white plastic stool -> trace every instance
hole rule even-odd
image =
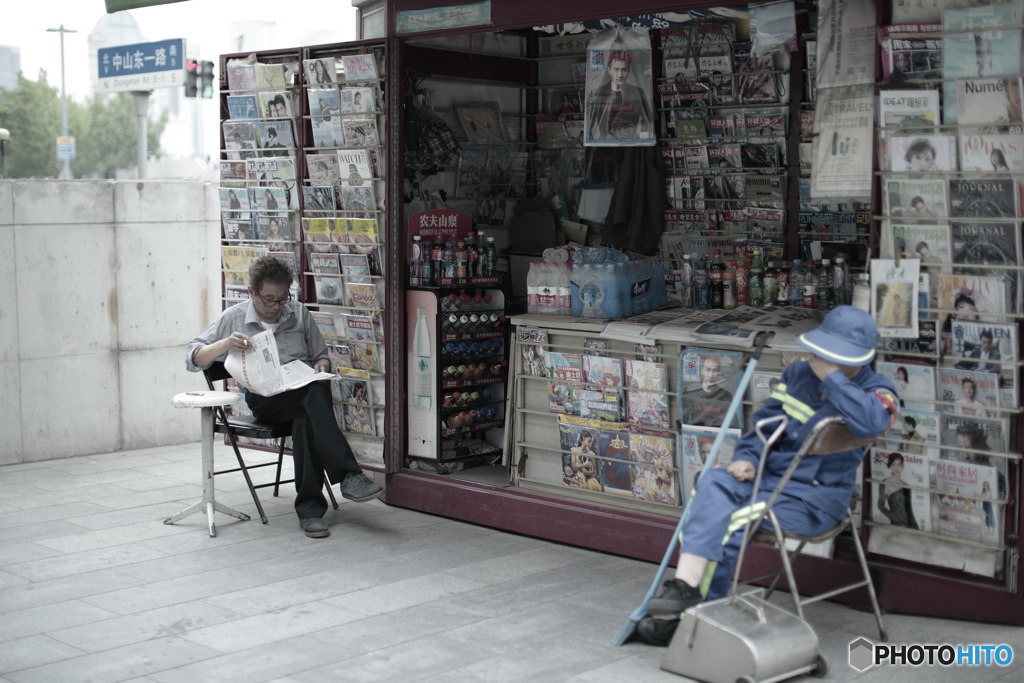
[[[194,513],[206,511],[210,537],[216,537],[216,530],[214,520],[214,510],[239,518],[244,521],[250,519],[248,515],[215,501],[214,494],[214,466],[213,459],[214,417],[214,408],[234,404],[241,400],[242,396],[238,393],[221,391],[193,391],[176,394],[172,400],[173,406],[181,408],[201,408],[202,438],[203,499],[171,517],[164,520],[164,524],[172,524]]]

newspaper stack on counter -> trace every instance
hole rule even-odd
[[[339,380],[338,375],[324,372],[318,372],[298,359],[282,366],[280,362],[276,340],[272,332],[268,330],[249,337],[249,348],[243,352],[233,350],[229,352],[225,360],[225,368],[242,388],[262,396],[271,396],[301,387],[318,380]]]

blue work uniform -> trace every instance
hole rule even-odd
[[[874,438],[895,423],[898,411],[898,398],[891,382],[865,365],[852,379],[835,370],[820,381],[805,360],[785,369],[777,388],[753,416],[754,421],[785,414],[789,419],[785,430],[768,454],[757,499],[768,500],[794,456],[817,423],[826,417],[841,416],[857,438]],[[742,537],[743,524],[733,523],[733,513],[752,504],[753,481],[738,481],[724,469],[715,468],[698,480],[695,498],[683,527],[682,551],[717,562],[706,595],[709,600],[727,595]],[[822,456],[805,456],[772,506],[783,529],[800,535],[815,536],[830,530],[845,517],[856,481],[856,472],[864,454],[864,447]],[[764,445],[753,429],[738,440],[732,460],[748,461],[758,468]]]

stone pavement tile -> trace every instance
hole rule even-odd
[[[366,588],[374,584],[372,576],[361,576],[359,572],[350,572],[340,578],[336,569],[329,569],[319,572],[308,571],[291,573],[289,578],[209,597],[206,601],[238,613],[251,616],[260,613],[323,600]]]
[[[58,472],[76,477],[104,472],[111,472],[117,470],[132,469],[166,462],[150,453],[142,451],[125,451],[116,453],[53,460],[49,461],[51,468]]]
[[[0,529],[6,529],[51,521],[72,520],[78,517],[99,512],[104,512],[108,509],[98,504],[83,502],[77,502],[66,504],[56,504],[52,497],[48,496],[43,499],[35,498],[38,502],[38,509],[26,509],[20,505],[23,511],[0,516]]]
[[[33,542],[23,542],[25,543],[2,544],[2,552],[0,552],[0,566],[7,567],[21,565],[42,559],[58,557],[62,555],[59,551],[50,549]],[[10,572],[4,572],[10,576],[15,576]],[[17,577],[26,580],[24,577]]]
[[[0,613],[8,613],[19,610],[90,596],[141,584],[141,580],[128,576],[113,569],[100,569],[95,571],[36,582],[0,589]]]
[[[419,575],[353,592],[325,600],[324,604],[330,605],[366,616],[399,610],[435,600],[457,595],[463,600],[465,595],[482,588],[486,585],[486,577],[472,579],[448,572],[437,572],[431,574]]]
[[[1016,627],[1009,627],[1005,625],[977,622],[962,621],[950,623],[954,627],[958,625],[963,628],[955,632],[949,642],[953,643],[1000,644],[1005,644],[1017,651],[1024,650],[1024,628]],[[1024,666],[1024,660],[1017,663]]]
[[[536,547],[529,547],[522,551],[496,557],[492,557],[452,569],[457,573],[472,577],[477,576],[487,576],[491,583],[500,583],[551,570],[570,567],[577,563],[588,561],[588,557],[575,552],[569,548],[544,543]]]
[[[63,602],[47,604],[6,613],[0,623],[0,643],[30,636],[47,633],[57,629],[83,624],[87,624],[117,615],[111,612],[79,600],[68,600]]]
[[[131,544],[71,554],[67,554],[10,565],[4,568],[11,573],[33,581],[40,581],[94,571],[99,569],[117,567],[151,559],[160,556],[158,552],[148,549],[138,544]]]
[[[444,632],[446,637],[469,644],[476,643],[490,655],[499,655],[514,651],[520,651],[531,646],[543,648],[548,644],[561,642],[565,635],[565,621],[553,618],[551,612],[542,612],[529,608],[522,610],[484,619],[460,628],[449,629]]]
[[[116,506],[110,504],[113,494],[101,496],[105,507],[103,511],[77,518],[69,522],[76,526],[79,533],[84,529],[99,530],[142,523],[163,526],[163,520],[182,509],[183,503],[177,498],[155,496],[156,500],[152,500],[147,496],[145,500],[130,491],[121,491],[123,498]],[[137,503],[133,506],[127,506],[127,498]],[[100,502],[101,497],[93,495],[92,501]],[[176,528],[181,525],[174,525],[169,528]],[[190,490],[185,496],[191,495]]]
[[[48,520],[35,523],[28,523],[18,526],[0,529],[0,549],[6,548],[8,544],[26,541],[34,541],[78,533],[82,532],[83,526],[79,523],[93,515],[88,515],[71,520]],[[4,563],[2,557],[0,557],[0,564]]]
[[[58,472],[55,476],[32,482],[33,486],[47,492],[56,492],[65,493],[77,489],[92,489],[96,492],[101,492],[105,486],[138,477],[138,473],[128,470],[111,470],[107,471],[72,475]]]
[[[291,680],[294,673],[336,662],[353,651],[347,643],[336,647],[326,647],[324,643],[306,635],[291,638],[287,638],[248,649],[207,659],[171,669],[151,674],[149,680],[160,683],[193,683],[202,682],[231,683],[254,683]]]
[[[304,636],[363,618],[361,614],[341,608],[329,601],[302,604],[189,631],[183,637],[195,643],[200,643],[221,653],[231,653],[267,645],[285,639]]]
[[[397,646],[387,647],[352,658],[342,659],[332,664],[293,674],[287,680],[296,682],[319,683],[326,681],[344,681],[348,683],[383,683],[389,681],[409,681],[424,677],[429,679],[461,666],[480,660],[482,655],[480,647],[459,642],[448,638],[442,634],[432,634],[416,640],[403,643]]]
[[[67,554],[79,553],[95,550],[188,532],[188,530],[174,525],[155,524],[147,520],[115,527],[96,530],[79,530],[78,533],[38,540],[35,544]]]
[[[1024,650],[1018,649],[1014,651],[1013,663],[1004,668],[1003,672],[997,680],[1001,682],[1012,683],[1024,683]]]
[[[238,619],[238,613],[201,601],[193,601],[131,615],[114,617],[95,623],[48,631],[51,637],[85,652],[98,652],[153,639],[182,634],[210,626]]]
[[[628,658],[628,653],[618,650],[611,651],[599,645],[568,637],[562,631],[562,637],[553,637],[544,642],[538,642],[444,672],[414,679],[423,681],[460,683],[464,681],[485,681],[489,683],[528,681],[561,681],[569,677],[615,660]],[[638,676],[632,680],[644,680]]]
[[[84,655],[7,674],[13,683],[52,683],[56,681],[88,681],[92,683],[116,683],[210,658],[218,653],[203,646],[190,642],[178,635],[141,642],[112,650]]]
[[[83,654],[80,650],[53,639],[46,635],[41,634],[4,642],[0,649],[0,675],[63,660]]]
[[[594,668],[571,675],[563,680],[575,683],[621,683],[625,681],[642,681],[646,683],[685,683],[692,680],[660,669],[660,663],[664,652],[663,648],[626,645],[623,650],[625,657],[609,662],[603,659],[596,662]]]
[[[0,570],[0,592],[13,586],[23,586],[29,583],[26,579],[13,575],[4,571]],[[3,551],[0,551],[1,555]]]

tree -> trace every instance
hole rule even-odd
[[[45,71],[40,71],[39,80],[32,81],[19,74],[17,87],[10,90],[0,89],[0,126],[9,130],[11,137],[6,144],[5,164],[7,178],[32,178],[59,177],[60,163],[56,158],[56,138],[61,133],[61,120],[60,97],[57,89],[47,84]]]
[[[60,92],[46,82],[46,71],[41,70],[38,80],[32,81],[19,74],[17,87],[10,90],[0,89],[0,127],[9,129],[11,137],[6,146],[5,166],[7,178],[57,178],[63,163],[56,158],[56,138],[62,134]],[[115,169],[135,167],[137,156],[137,124],[132,96],[128,93],[120,93],[114,96],[94,95],[81,104],[69,98],[68,105],[69,135],[76,138],[76,159],[71,162],[72,177],[110,177]],[[158,120],[149,119],[147,133],[149,154],[153,157],[161,157],[160,138],[167,123],[167,113],[163,112]]]
[[[133,99],[131,93],[119,93],[113,96],[93,95],[82,105],[75,104],[74,113],[69,109],[69,121],[73,121],[77,148],[76,158],[72,163],[73,176],[77,178],[94,177],[113,177],[114,170],[135,167],[137,160],[137,121]],[[162,157],[160,141],[168,116],[165,110],[156,122],[150,116],[147,128],[148,152],[150,157]]]

